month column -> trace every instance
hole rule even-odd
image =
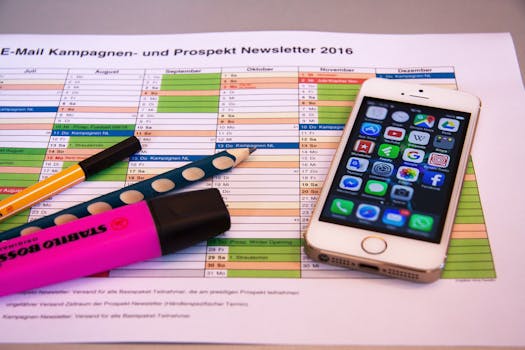
[[[214,184],[222,193],[232,217],[232,229],[220,238],[209,240],[206,270],[206,277],[300,277],[299,200],[298,118],[297,85],[297,69],[288,67],[246,67],[242,68],[223,68],[217,144],[218,151],[230,148],[257,146],[257,150],[248,159],[230,172],[215,177]]]
[[[300,122],[301,134],[300,138],[301,170],[301,230],[305,231],[318,197],[336,149],[338,147],[341,134],[349,115],[353,108],[356,96],[363,82],[374,75],[373,69],[336,68],[329,67],[305,67],[299,72],[300,94]],[[356,272],[312,261],[303,253],[302,260],[302,277],[311,278],[349,277],[355,275]]]
[[[46,152],[63,90],[68,69],[42,69],[26,68],[0,69],[0,200],[18,192],[24,188],[38,182],[41,176],[46,176],[47,169],[42,169],[46,156]],[[31,210],[26,210],[0,223],[0,232],[26,223]],[[33,210],[34,215],[41,214]]]
[[[220,69],[210,69],[190,68],[192,69],[153,69],[147,71],[141,96],[140,111],[135,134],[141,141],[143,149],[138,155],[131,157],[129,179],[130,183],[146,179],[211,155],[215,152],[215,148],[220,82]],[[155,277],[203,277],[206,251],[206,241],[187,249],[160,258],[112,271],[110,276]],[[183,190],[185,191],[212,187],[212,178],[204,181],[199,181]]]
[[[42,179],[60,171],[123,140],[132,135],[137,116],[143,76],[143,70],[101,69],[71,69],[68,74],[49,144]],[[124,185],[129,161],[123,160],[92,176],[87,180],[35,206],[35,216],[47,215],[120,188]],[[55,218],[57,224],[76,219],[71,214]]]

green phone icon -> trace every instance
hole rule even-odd
[[[415,230],[427,232],[431,231],[434,221],[433,217],[425,215],[415,214],[413,214],[410,218],[409,223],[409,227]]]
[[[337,198],[333,200],[331,205],[330,210],[333,214],[345,215],[346,216],[350,215],[353,209],[354,205],[355,204],[351,201]]]

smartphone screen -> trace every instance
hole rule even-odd
[[[369,97],[364,97],[352,130],[346,142],[346,146],[319,218],[322,221],[436,243],[440,242],[445,219],[470,118],[470,113],[461,112]]]

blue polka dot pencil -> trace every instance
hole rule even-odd
[[[72,221],[80,218],[108,211],[112,209],[144,200],[148,200],[167,193],[173,190],[177,190],[203,179],[220,174],[231,169],[246,159],[256,148],[237,148],[223,151],[148,179],[109,193],[42,218],[34,220],[28,223],[0,233],[0,241],[6,240],[16,237],[30,234],[46,228]]]

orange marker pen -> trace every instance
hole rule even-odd
[[[13,195],[1,201],[0,202],[0,221],[40,202],[74,185],[83,181],[95,173],[112,165],[118,161],[130,156],[140,150],[141,146],[139,140],[134,136],[132,136],[70,167]]]

